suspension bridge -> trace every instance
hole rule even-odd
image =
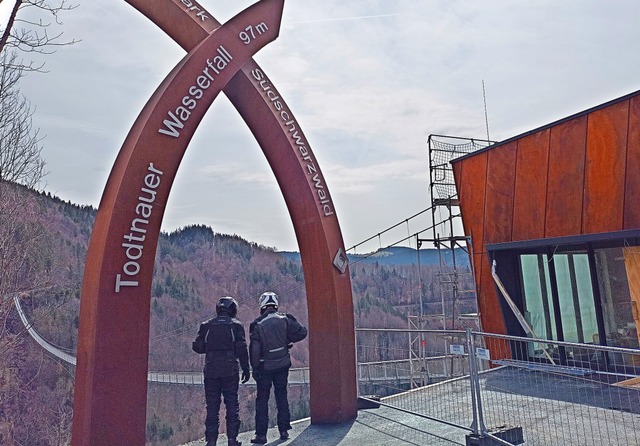
[[[408,386],[412,381],[417,379],[417,373],[411,371],[410,360],[394,360],[390,361],[379,361],[358,364],[360,382],[373,385],[382,383],[393,382],[400,388]],[[52,344],[42,337],[35,329],[33,325],[29,320],[21,304],[18,296],[14,295],[13,300],[20,319],[31,338],[42,348],[50,354],[64,363],[74,366],[76,365],[76,357],[67,351]],[[197,371],[148,371],[148,382],[178,385],[204,385],[202,370]],[[289,380],[289,385],[310,385],[309,367],[290,369]],[[250,387],[255,385],[254,381],[239,385]]]

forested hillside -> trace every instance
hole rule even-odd
[[[212,316],[218,298],[229,294],[239,301],[238,318],[246,325],[258,315],[257,298],[265,289],[275,291],[281,297],[281,310],[294,314],[305,326],[308,322],[303,272],[299,258],[244,240],[238,235],[219,234],[209,227],[195,225],[161,236],[157,252],[151,301],[150,370],[183,371],[202,370],[202,358],[192,352],[190,347],[200,322]],[[14,289],[20,293],[22,305],[37,331],[48,341],[75,354],[81,285],[85,256],[96,210],[21,188],[21,197],[36,211],[25,215],[24,221],[36,226],[41,235],[23,284]],[[0,444],[18,444],[47,446],[68,444],[72,410],[73,368],[59,363],[43,351],[28,337],[16,312],[10,304],[12,296],[2,295],[2,325],[0,335]],[[441,302],[435,279],[438,267],[432,263],[420,265],[398,263],[391,265],[353,259],[350,267],[357,327],[406,328],[408,314],[418,314],[420,292],[426,312],[441,313]],[[203,436],[204,398],[201,387],[153,385],[149,389],[148,414],[148,444],[174,445]],[[292,392],[292,408],[295,416],[305,416],[308,390],[295,388]],[[248,390],[242,393],[243,429],[251,428],[252,396]],[[308,360],[308,343],[304,341],[292,349],[294,367],[305,366]],[[473,300],[462,302],[459,311],[475,311]],[[21,244],[20,235],[15,232],[13,243]]]

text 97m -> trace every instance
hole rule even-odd
[[[248,25],[245,30],[237,34],[244,44],[247,45],[258,36],[268,31],[268,26],[263,22],[256,25]]]

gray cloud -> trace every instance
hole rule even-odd
[[[429,206],[427,136],[432,133],[481,138],[486,136],[482,85],[485,81],[491,138],[504,139],[638,89],[639,4],[632,0],[564,2],[532,0],[525,3],[503,0],[424,0],[373,0],[312,2],[291,0],[285,6],[283,27],[279,38],[256,56],[298,119],[320,163],[337,208],[348,247]],[[35,123],[46,136],[44,154],[49,165],[48,190],[76,203],[97,205],[113,161],[133,121],[153,91],[184,53],[175,44],[124,1],[82,0],[79,8],[63,17],[66,36],[82,39],[81,44],[64,48],[46,59],[50,73],[28,76],[22,88],[37,108]],[[297,249],[292,227],[277,184],[253,137],[225,97],[219,97],[194,137],[177,177],[163,225],[167,231],[192,223],[211,224],[216,231],[236,233],[256,242],[282,249]],[[223,22],[253,1],[202,1]]]

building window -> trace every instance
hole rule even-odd
[[[633,316],[637,316],[637,305],[631,297],[628,277],[634,275],[629,273],[634,267],[632,262],[633,256],[637,254],[637,250],[619,247],[594,250],[597,269],[600,294],[607,344],[612,346],[638,348],[638,326]]]
[[[593,343],[619,347],[639,348],[640,306],[640,247],[619,246],[576,249],[568,250],[569,247],[553,246],[553,255],[539,252],[518,254],[519,259],[522,294],[520,301],[525,318],[538,338],[584,343]],[[597,281],[597,291],[592,285]],[[604,336],[599,332],[604,330]]]
[[[587,253],[573,253],[569,254],[554,254],[554,264],[557,283],[558,299],[562,323],[563,339],[568,342],[591,343],[598,342],[599,338],[593,292],[591,282],[591,275]]]
[[[542,254],[527,254],[520,257],[522,279],[524,290],[524,314],[525,318],[538,338],[557,340],[556,324],[549,277],[547,256]]]
[[[587,253],[569,253],[561,254],[555,253],[552,262],[547,254],[526,254],[520,256],[521,275],[524,289],[524,315],[537,337],[572,342],[587,343],[598,342],[598,327],[591,282],[591,277]],[[555,291],[551,285],[549,264],[554,268],[556,286]],[[562,337],[557,332],[556,314],[560,314]]]

